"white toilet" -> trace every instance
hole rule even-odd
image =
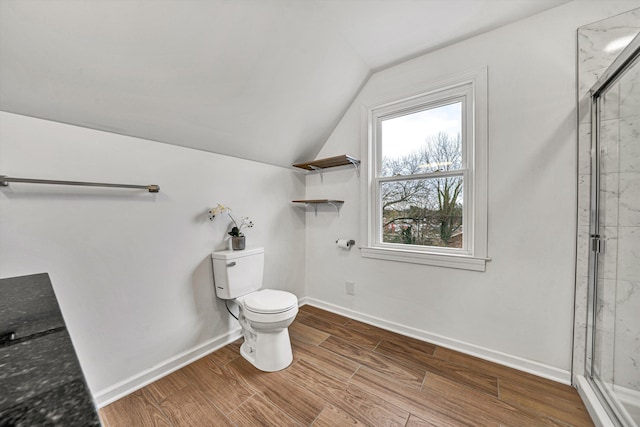
[[[287,327],[293,322],[298,311],[298,299],[293,293],[278,290],[262,289],[264,262],[264,248],[253,248],[239,251],[221,251],[212,253],[215,291],[218,298],[226,300],[233,300],[239,307],[239,320],[245,340],[240,349],[241,355],[258,369],[268,372],[279,371],[289,366],[293,359],[291,346]]]

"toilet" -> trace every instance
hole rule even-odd
[[[242,356],[260,370],[270,372],[282,370],[291,364],[293,358],[288,329],[298,312],[298,299],[294,294],[280,290],[262,289],[264,262],[264,248],[252,248],[238,251],[225,250],[212,253],[214,284],[217,297],[224,300],[233,300],[239,307],[239,320],[244,338],[240,351]]]

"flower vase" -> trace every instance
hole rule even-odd
[[[235,250],[244,250],[245,248],[245,236],[233,236],[231,237],[232,243],[232,249]]]

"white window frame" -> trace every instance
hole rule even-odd
[[[436,82],[420,90],[398,98],[377,103],[372,107],[363,107],[362,133],[363,169],[367,178],[363,180],[362,225],[363,245],[361,249],[362,257],[480,271],[485,271],[487,258],[487,69],[483,68]],[[381,157],[380,124],[383,120],[461,101],[463,108],[462,151],[462,166],[460,170],[409,176],[406,178],[434,178],[455,175],[463,175],[463,249],[388,243],[382,241],[382,214],[379,188],[382,182],[396,181],[400,177],[380,177]]]

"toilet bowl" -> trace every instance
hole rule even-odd
[[[288,292],[267,289],[257,291],[235,299],[240,308],[239,320],[242,326],[244,338],[240,351],[242,356],[260,370],[268,372],[278,371],[289,366],[293,359],[288,330],[288,326],[293,322],[298,311],[298,304],[296,296]]]
[[[212,254],[215,287],[218,298],[235,301],[239,308],[238,320],[241,326],[244,339],[240,352],[242,356],[260,370],[270,372],[281,370],[289,366],[293,359],[288,329],[298,312],[298,299],[293,293],[270,289],[261,289],[263,276],[264,248],[255,248],[240,251],[219,251]]]

